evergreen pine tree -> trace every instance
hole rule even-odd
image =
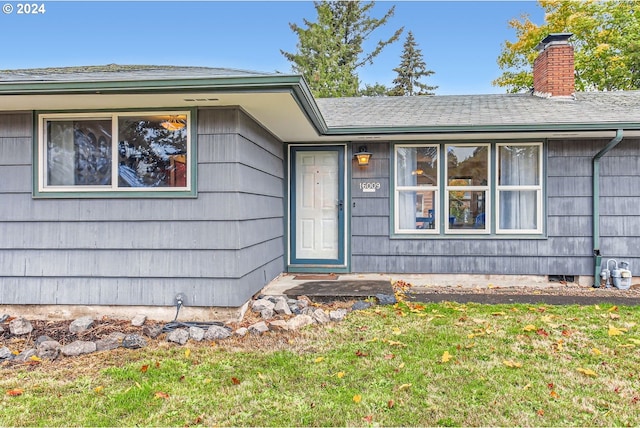
[[[401,56],[401,61],[399,67],[392,69],[397,73],[397,77],[393,81],[394,86],[387,95],[396,96],[434,95],[434,91],[438,86],[430,86],[419,81],[422,77],[427,77],[435,73],[431,70],[427,70],[421,50],[417,48],[417,44],[411,31],[409,31],[405,42],[403,46],[403,52]]]
[[[374,30],[387,23],[388,19],[393,16],[395,7],[391,7],[381,19],[369,17],[375,2],[345,1],[323,1],[314,1],[318,22],[303,20],[306,29],[290,22],[290,28],[298,35],[297,52],[293,53],[280,51],[292,64],[293,71],[302,74],[307,81],[315,97],[342,97],[355,96],[360,93],[360,83],[357,71],[362,66],[373,63],[373,59],[380,53],[385,46],[396,41],[404,29],[399,29],[388,39],[378,41],[372,51],[365,51],[363,46]]]

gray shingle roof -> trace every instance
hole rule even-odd
[[[0,70],[0,82],[14,83],[45,82],[108,81],[164,80],[177,79],[202,78],[243,77],[266,76],[274,75],[277,73],[266,73],[225,68],[143,65],[127,65],[109,64],[107,65],[62,67],[10,70]]]
[[[633,124],[640,128],[640,91],[621,91],[617,92],[577,92],[574,99],[558,98],[543,98],[529,94],[459,95],[451,96],[375,97],[315,99],[317,105],[328,128],[346,130],[392,128],[436,128],[445,129],[478,126],[496,127],[584,125],[598,124],[602,125]],[[213,79],[220,78],[285,76],[278,73],[269,73],[225,68],[143,65],[124,65],[111,64],[107,65],[11,70],[0,70],[0,84],[66,82],[90,82]]]
[[[557,124],[628,123],[640,123],[640,91],[622,91],[618,92],[589,92],[577,93],[574,100],[543,98],[528,94],[471,95],[437,96],[348,98],[316,99],[317,103],[329,128],[429,127],[492,126]]]

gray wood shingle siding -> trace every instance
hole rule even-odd
[[[187,295],[186,304],[194,306],[240,306],[283,270],[283,178],[283,145],[239,109],[203,109],[198,112],[197,134],[198,164],[198,198],[192,199],[32,199],[32,176],[33,114],[0,114],[0,192],[3,202],[0,206],[0,304],[174,305],[174,296],[181,291]]]
[[[391,238],[392,227],[390,223],[391,208],[389,166],[391,149],[389,144],[369,144],[368,148],[373,154],[371,168],[359,168],[354,164],[352,178],[351,238],[352,268],[353,272],[503,274],[556,275],[593,275],[592,202],[592,158],[610,140],[598,139],[594,140],[551,140],[545,143],[547,151],[546,166],[546,237],[533,239],[513,237],[485,237],[473,236],[463,239],[441,237]],[[601,159],[600,215],[601,250],[603,257],[630,261],[632,269],[640,269],[640,158],[638,139],[626,139]],[[362,181],[379,181],[385,191],[373,193],[363,193],[357,189]],[[358,144],[353,144],[352,150],[357,150]]]

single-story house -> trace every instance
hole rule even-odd
[[[532,93],[456,96],[374,97],[315,99],[301,76],[213,68],[117,65],[0,71],[0,305],[116,305],[173,306],[178,293],[185,295],[185,305],[197,307],[239,307],[282,272],[335,273],[415,273],[574,277],[574,281],[597,281],[602,259],[624,260],[640,270],[640,91],[574,93],[573,49],[566,34],[553,34],[542,41],[534,69],[535,83]],[[355,156],[370,157],[365,166]]]

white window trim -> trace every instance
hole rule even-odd
[[[440,148],[440,144],[396,144],[394,148],[393,164],[395,177],[394,178],[394,232],[398,234],[417,234],[432,235],[440,233],[440,177],[441,173]],[[436,184],[432,186],[398,186],[399,178],[398,176],[399,172],[397,166],[397,152],[398,148],[422,148],[424,147],[432,147],[436,149],[436,155],[438,170],[436,177]],[[399,196],[402,191],[433,191],[434,195],[435,205],[433,209],[434,215],[434,229],[401,229],[399,222],[399,204],[400,198]]]
[[[445,195],[444,208],[446,220],[445,223],[445,234],[468,235],[486,235],[491,234],[492,205],[491,196],[491,144],[487,143],[454,143],[450,144],[445,144],[445,156],[444,180],[445,184],[444,189]],[[448,161],[447,156],[448,152],[448,148],[453,146],[456,147],[487,147],[487,185],[481,186],[449,186],[448,181]],[[484,191],[485,195],[485,229],[466,229],[450,228],[450,224],[448,220],[449,214],[449,195],[450,191]]]
[[[119,192],[190,192],[192,188],[192,176],[191,159],[193,155],[191,145],[191,112],[187,110],[169,110],[165,111],[126,111],[75,113],[62,113],[42,114],[38,116],[38,191],[42,193],[58,193]],[[122,116],[166,116],[186,115],[187,128],[187,168],[186,177],[187,183],[186,187],[118,187],[118,166],[117,162],[118,146],[118,118]],[[46,182],[46,126],[46,121],[51,120],[75,120],[79,119],[92,120],[111,120],[112,124],[112,185],[101,185],[49,186]]]
[[[496,234],[526,235],[535,234],[541,234],[543,230],[542,224],[543,220],[543,194],[542,190],[543,186],[543,144],[540,142],[520,142],[516,143],[500,143],[496,144],[496,165],[495,169],[496,195]],[[498,166],[500,161],[500,148],[506,146],[537,146],[539,151],[538,174],[538,185],[527,185],[523,186],[503,185],[499,185],[499,170]],[[536,223],[538,227],[535,229],[501,229],[499,220],[500,208],[500,197],[501,191],[510,191],[532,190],[536,190],[536,200],[537,208]]]

